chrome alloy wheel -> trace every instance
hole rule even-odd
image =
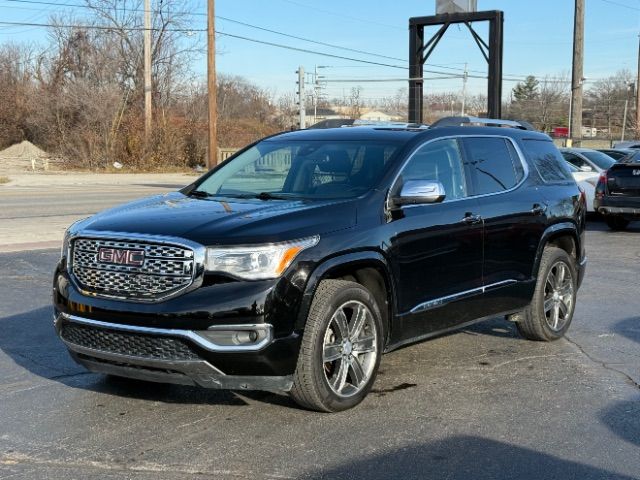
[[[358,301],[350,301],[340,306],[334,313],[328,325],[324,335],[323,350],[323,368],[326,380],[333,392],[342,397],[349,397],[358,393],[368,382],[376,365],[377,355],[377,329],[371,312],[367,306]]]
[[[554,264],[549,271],[545,284],[544,301],[544,312],[547,324],[555,332],[561,331],[570,319],[573,312],[574,302],[574,287],[572,275],[570,268],[563,262],[559,261]]]

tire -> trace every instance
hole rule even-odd
[[[610,229],[614,231],[621,231],[626,229],[630,222],[630,221],[618,216],[606,216],[605,220]]]
[[[565,251],[556,247],[546,246],[541,259],[534,295],[531,303],[522,313],[516,325],[520,334],[526,339],[540,341],[552,341],[562,338],[570,326],[575,309],[577,289],[577,273],[574,259]]]
[[[302,407],[323,412],[335,412],[352,408],[363,400],[370,390],[375,380],[382,352],[384,335],[379,307],[371,293],[359,283],[340,280],[325,280],[320,282],[313,299],[307,320],[290,395]]]

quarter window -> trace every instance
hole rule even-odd
[[[480,195],[498,192],[510,189],[519,183],[524,174],[521,163],[513,146],[504,138],[492,137],[479,137],[475,138],[463,138],[466,156],[465,162],[473,182],[475,195]]]
[[[438,181],[443,185],[446,195],[444,201],[453,200],[468,196],[467,187],[459,145],[455,139],[445,139],[428,143],[417,150],[401,172],[399,187],[408,180],[425,180]]]
[[[569,168],[566,162],[555,145],[551,141],[541,140],[524,140],[523,143],[525,152],[533,162],[542,179],[546,182],[562,182],[573,181],[573,177]]]

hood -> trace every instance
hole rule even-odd
[[[82,222],[81,229],[102,232],[132,233],[181,237],[206,245],[274,242],[288,240],[350,228],[356,223],[356,200],[318,200],[314,201],[298,200],[222,199],[188,197],[177,191],[136,201],[104,211]]]

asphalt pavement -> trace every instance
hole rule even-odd
[[[5,185],[0,188],[0,252],[22,251],[26,249],[36,249],[51,248],[60,244],[65,230],[69,225],[78,220],[110,207],[143,197],[173,191],[193,181],[196,177],[192,175],[177,174],[143,175],[120,174],[107,176],[84,174],[69,175],[31,176],[23,175],[9,185]],[[111,179],[111,183],[104,182]]]
[[[0,254],[0,479],[430,479],[640,479],[640,222],[627,232],[611,233],[599,222],[591,222],[587,236],[589,264],[568,338],[549,344],[520,339],[512,323],[496,319],[385,355],[373,392],[356,409],[336,414],[320,414],[299,409],[287,396],[263,392],[227,392],[115,379],[87,372],[73,362],[52,329],[51,278],[59,249],[31,250]],[[96,203],[83,214],[101,206]],[[69,209],[78,208],[71,199]]]

